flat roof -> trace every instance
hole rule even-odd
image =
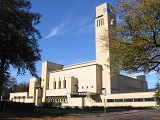
[[[59,72],[68,70],[73,69],[84,67],[95,65],[100,65],[98,64],[97,64],[95,60],[91,61],[85,62],[80,63],[67,66],[64,66],[62,70],[52,71],[49,73]]]
[[[94,59],[93,61],[89,61],[76,64],[74,64],[66,66],[63,67],[63,70],[68,69],[79,67],[82,67],[90,65],[96,64],[96,61]]]

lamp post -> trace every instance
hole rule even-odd
[[[102,88],[102,89],[104,92],[103,91],[104,99],[104,113],[106,113],[106,95],[107,93],[106,88]]]
[[[104,99],[105,104],[104,108],[104,112],[106,115],[106,93],[107,95],[106,91],[106,87],[104,90],[105,101]]]

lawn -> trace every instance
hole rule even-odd
[[[43,108],[38,107],[34,108],[35,109],[31,112],[35,113],[48,114],[86,114],[90,113],[90,112],[79,109],[70,109],[56,108]]]

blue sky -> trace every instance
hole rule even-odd
[[[38,42],[39,45],[42,50],[41,57],[42,55],[42,61],[37,62],[37,67],[38,75],[41,76],[41,66],[42,62],[47,61],[49,61],[62,64],[64,65],[68,65],[93,60],[95,60],[95,31],[94,27],[95,11],[95,7],[107,1],[110,5],[115,6],[117,0],[31,0],[32,6],[31,12],[37,12],[41,14],[42,14],[41,23],[35,27],[41,32],[42,38]],[[12,70],[11,75],[16,78],[18,82],[26,81],[29,82],[29,79],[33,77],[27,72],[25,76],[16,76],[16,70]],[[154,87],[157,80],[156,75],[153,73],[149,74],[151,75],[147,75],[147,80],[149,85],[149,89]]]

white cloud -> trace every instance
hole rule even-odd
[[[82,27],[77,31],[80,33],[89,32],[93,32],[94,30],[94,24],[88,24],[90,25],[86,25]]]
[[[62,24],[59,25],[53,28],[49,34],[44,38],[47,39],[56,35],[63,33],[63,29],[64,25]]]
[[[77,15],[73,12],[69,11],[63,19],[58,25],[53,27],[49,33],[44,39],[47,39],[55,36],[61,34],[68,32],[72,30],[74,30],[74,33],[78,32],[79,33],[90,32],[94,30],[94,24],[91,24],[92,17],[80,17],[76,18],[75,15]]]
[[[85,16],[77,18],[77,20],[75,20],[75,25],[78,33],[93,33],[94,31],[94,22],[92,21],[94,21],[92,16],[86,16],[84,17]]]
[[[50,32],[45,38],[46,39],[47,39],[51,37],[55,36],[59,34],[65,33],[66,31],[66,26],[69,24],[71,17],[72,19],[73,13],[69,11],[64,17],[62,21],[56,26],[54,26]]]
[[[79,26],[83,26],[88,23],[91,19],[91,17],[79,17],[78,19],[77,17],[76,24]]]

